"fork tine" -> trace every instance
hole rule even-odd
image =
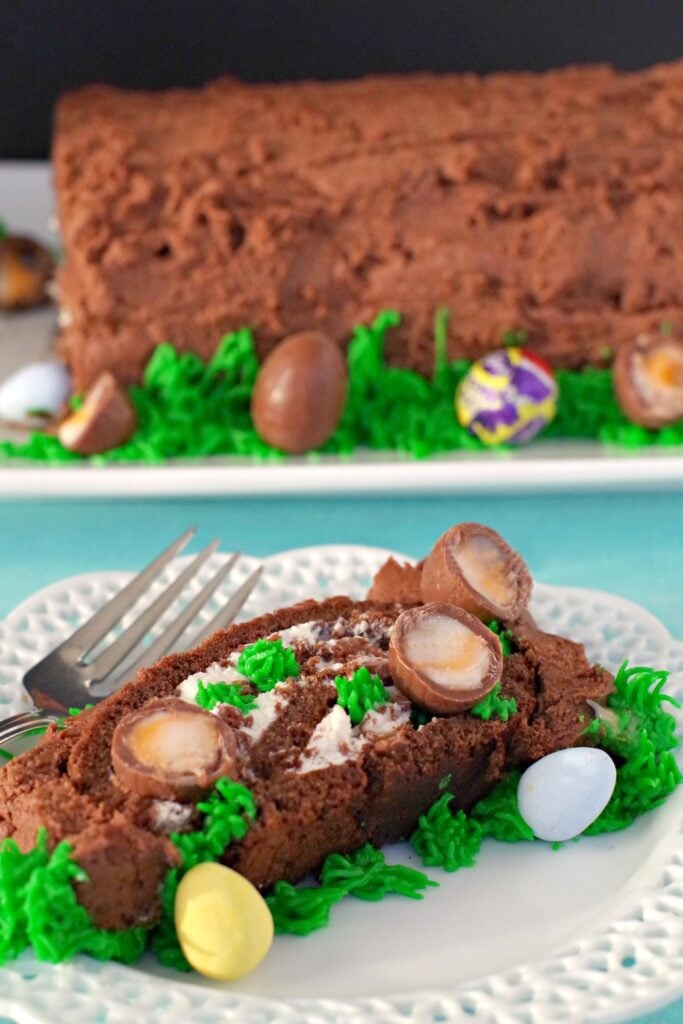
[[[123,588],[91,618],[78,629],[55,650],[68,651],[71,656],[82,656],[95,646],[123,616],[146,590],[173,558],[184,548],[195,533],[197,528],[192,527],[187,530]]]
[[[128,628],[86,668],[89,682],[96,682],[105,679],[135,647],[165,610],[182,591],[186,585],[197,573],[202,565],[215,551],[219,544],[219,540],[214,540],[196,556],[186,568]]]
[[[193,636],[191,644],[195,645],[221,628],[225,627],[231,623],[245,603],[261,577],[264,567],[260,565],[244,582],[226,604],[214,617]]]
[[[169,651],[177,638],[181,636],[186,629],[232,569],[241,556],[241,552],[235,552],[178,616],[144,652],[141,658],[135,663],[132,669],[136,670],[153,664]]]
[[[19,737],[27,735],[31,730],[39,728],[45,728],[54,722],[55,718],[43,713],[28,712],[15,715],[0,722],[0,746],[6,742]]]

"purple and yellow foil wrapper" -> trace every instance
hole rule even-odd
[[[552,421],[556,413],[558,389],[551,370],[542,361],[517,346],[494,351],[473,364],[457,388],[455,399],[456,413],[460,424],[488,445],[511,444],[522,444],[530,440]]]

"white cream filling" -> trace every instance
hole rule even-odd
[[[586,702],[593,712],[595,717],[601,720],[611,729],[618,733],[620,729],[619,717],[616,712],[612,709],[603,705],[598,702],[587,698]]]
[[[303,759],[299,771],[303,773],[341,763],[358,754],[370,739],[388,735],[410,719],[410,710],[403,705],[389,704],[380,709],[367,713],[360,725],[354,728],[347,713],[338,704],[318,723],[303,753]],[[281,693],[284,685],[292,680],[279,682],[272,690],[257,695],[258,706],[246,715],[238,730],[250,746],[257,742],[286,706],[289,698]],[[176,689],[176,696],[195,706],[199,683],[242,683],[250,681],[235,668],[240,652],[235,652],[229,657],[227,665],[217,662],[183,680]],[[316,644],[320,638],[320,622],[310,621],[270,635],[269,639],[279,637],[286,648],[297,642]],[[343,669],[345,662],[331,659],[320,659],[319,670],[332,673]],[[362,635],[371,625],[363,618],[354,629],[352,635]],[[333,646],[344,638],[330,639],[325,642]],[[219,702],[214,709],[215,714],[221,706]]]
[[[359,753],[363,745],[362,739],[353,735],[351,721],[348,715],[340,705],[335,705],[332,709],[317,725],[303,753],[301,764],[298,770],[301,774],[342,763]]]
[[[216,721],[205,716],[188,713],[171,713],[165,709],[160,708],[138,719],[129,729],[127,741],[137,760],[143,765],[152,767],[164,773],[171,771],[192,774],[197,768],[201,769],[214,763],[218,751],[220,739]]]
[[[348,714],[340,705],[335,705],[332,709],[317,725],[303,753],[301,762],[297,770],[301,774],[339,764],[357,757],[369,742],[390,735],[410,720],[410,708],[403,704],[390,703],[366,713],[359,725],[354,727]]]
[[[632,361],[632,375],[637,388],[648,404],[654,406],[666,416],[674,416],[683,409],[683,351],[678,345],[660,346],[655,352],[635,352]]]
[[[184,804],[170,800],[155,800],[151,807],[151,828],[156,832],[168,833],[180,830],[188,823],[192,816],[193,810],[193,805]]]
[[[237,671],[234,665],[238,658],[239,654],[232,654],[229,660],[232,664],[223,665],[218,662],[213,663],[204,670],[188,677],[176,687],[176,696],[191,704],[195,705],[199,682],[208,683],[215,683],[219,682],[231,684],[248,682],[247,677]]]
[[[68,307],[63,306],[59,308],[58,317],[58,327],[62,329],[66,329],[72,325],[74,320],[73,315]]]
[[[339,673],[345,667],[345,662],[338,661],[333,659],[320,658],[315,667],[316,672],[326,675]]]
[[[311,621],[290,627],[276,634],[272,634],[273,637],[278,636],[281,640],[284,647],[290,647],[294,642],[299,642],[311,645],[317,643],[320,633],[320,627],[319,623]]]
[[[370,640],[377,640],[387,635],[388,630],[375,623],[371,623],[367,618],[361,618],[353,627],[346,619],[336,622],[332,628],[330,637],[323,641],[326,645],[332,645],[340,641],[357,637],[363,637]],[[320,642],[322,629],[325,624],[318,621],[308,621],[269,635],[268,639],[281,638],[284,647],[288,647],[297,642],[313,645]]]
[[[257,707],[249,712],[240,728],[240,732],[252,744],[256,743],[267,729],[276,719],[289,700],[282,693],[283,684],[279,683],[272,690],[259,694]]]
[[[407,661],[418,668],[439,686],[461,690],[477,689],[489,668],[490,652],[486,642],[457,620],[445,615],[432,614],[418,619],[414,627],[405,636],[405,652]]]
[[[467,583],[484,596],[503,608],[514,604],[515,592],[513,582],[506,571],[505,558],[498,545],[489,537],[483,534],[477,534],[459,543],[454,557]]]
[[[402,726],[410,722],[410,708],[404,704],[388,704],[381,707],[367,712],[359,726],[361,734],[370,738],[380,738],[390,735]]]

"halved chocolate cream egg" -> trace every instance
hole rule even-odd
[[[640,335],[630,343],[620,347],[614,362],[613,379],[615,394],[624,413],[632,422],[650,429],[658,429],[683,419],[683,340],[661,335]]]
[[[220,718],[177,698],[159,698],[147,702],[143,707],[126,715],[118,724],[113,734],[111,755],[115,774],[123,785],[139,795],[174,800],[193,800],[205,793],[218,778],[236,775],[236,745],[233,731]]]
[[[480,524],[464,523],[452,527],[442,535],[424,562],[421,580],[421,591],[423,602],[442,602],[455,605],[486,621],[497,618],[507,620],[515,618],[528,606],[532,588],[532,578],[522,557],[495,531]]]
[[[502,678],[503,658],[499,638],[478,619],[462,609],[449,604],[431,603],[407,610],[399,615],[392,629],[389,648],[389,666],[395,685],[416,704],[436,714],[448,715],[467,710],[485,697]]]

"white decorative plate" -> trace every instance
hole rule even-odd
[[[683,486],[683,453],[681,449],[645,448],[633,451],[606,447],[596,442],[534,442],[513,452],[455,452],[420,461],[388,452],[357,452],[353,456],[291,457],[280,463],[261,464],[238,458],[214,458],[156,466],[111,465],[102,467],[68,464],[60,466],[0,464],[0,497],[75,498],[86,496],[167,496],[188,495],[389,493],[443,493],[581,490],[616,488],[678,488]],[[0,218],[17,231],[29,232],[55,245],[57,237],[49,229],[53,204],[49,164],[0,162]],[[11,315],[0,313],[0,381],[23,364],[49,357],[56,324],[56,311],[50,309]],[[22,439],[24,435],[11,432],[0,424],[0,438]]]
[[[226,986],[161,970],[151,957],[134,967],[98,963],[85,957],[57,966],[38,964],[29,952],[0,971],[0,1011],[20,1024],[127,1024],[133,1018],[152,1024],[212,1024],[230,1019],[241,1024],[436,1024],[441,1021],[480,1024],[561,1024],[625,1020],[683,994],[683,795],[682,791],[624,832],[570,843],[555,853],[544,843],[506,845],[486,841],[477,867],[450,874],[429,870],[442,885],[420,902],[392,898],[375,905],[349,899],[334,909],[331,927],[306,938],[278,937],[267,960],[247,979]],[[541,625],[585,643],[590,657],[614,669],[627,656],[631,662],[672,669],[669,691],[683,698],[683,649],[650,614],[630,602],[599,592],[537,585],[532,609]],[[25,601],[0,624],[0,714],[10,714],[22,706],[20,680],[24,670],[129,579],[129,573],[95,573],[60,581]],[[372,574],[389,553],[378,549],[339,546],[301,549],[265,559],[266,571],[244,614],[248,616],[307,597],[343,593],[362,597]],[[416,863],[407,845],[390,847],[387,859]],[[225,594],[248,574],[256,560],[245,557]]]

